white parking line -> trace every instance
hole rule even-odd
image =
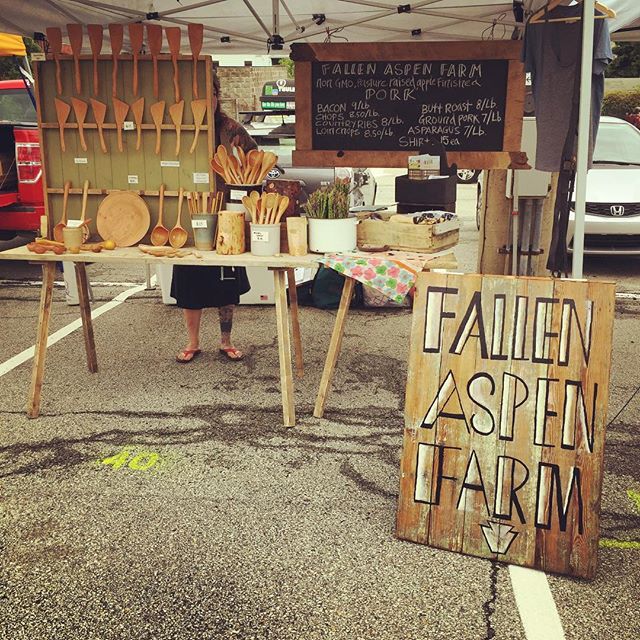
[[[544,572],[510,564],[509,569],[512,586],[516,602],[527,640],[564,640],[565,636],[561,622],[549,585],[547,577]]]
[[[145,284],[137,285],[120,293],[112,300],[93,310],[91,314],[92,319],[95,319],[126,301],[130,297],[135,294],[146,290],[146,282]],[[35,350],[35,345],[28,348],[4,362],[0,364],[0,377],[11,371],[33,357]],[[47,342],[48,348],[82,327],[82,323],[81,319],[77,319],[50,335]],[[151,279],[151,284],[155,285],[155,274]]]
[[[41,287],[42,283],[41,281],[33,280],[4,279],[0,281],[0,286],[18,286]],[[104,287],[133,287],[138,285],[133,282],[101,282],[93,282],[91,286],[95,288]],[[65,281],[54,281],[54,286],[60,288],[65,288]]]

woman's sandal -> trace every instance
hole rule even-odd
[[[201,353],[201,349],[182,349],[176,357],[176,361],[179,363],[185,364],[190,362]]]
[[[243,359],[244,355],[239,350],[234,347],[229,347],[225,348],[221,347],[218,350],[230,360],[235,361],[239,361]]]

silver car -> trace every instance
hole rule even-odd
[[[640,131],[630,123],[611,117],[602,117],[600,123],[593,160],[593,168],[589,170],[587,177],[585,228],[585,255],[640,255]],[[575,215],[572,209],[570,216],[568,236],[572,248],[573,238]]]

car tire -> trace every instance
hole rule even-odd
[[[457,182],[460,184],[471,184],[478,181],[477,180],[482,170],[464,169],[457,169]]]

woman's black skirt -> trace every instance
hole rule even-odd
[[[178,266],[173,267],[173,275],[171,289],[171,296],[177,300],[177,306],[184,309],[200,309],[238,304],[240,296],[250,290],[250,284],[244,267],[190,266]]]

